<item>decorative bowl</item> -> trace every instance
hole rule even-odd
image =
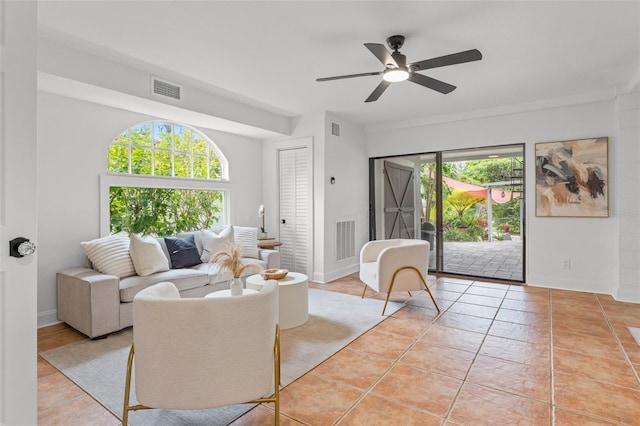
[[[276,280],[283,279],[289,273],[288,269],[268,269],[264,271],[264,279],[267,280]]]

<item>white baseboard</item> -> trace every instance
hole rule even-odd
[[[326,283],[341,278],[359,271],[359,264],[356,263],[339,269],[334,271],[323,273],[314,272],[313,277],[313,281],[321,283]]]
[[[610,285],[600,281],[580,281],[559,279],[555,277],[532,276],[528,275],[525,284],[534,287],[538,287],[561,290],[569,290],[573,291],[612,295],[613,291]]]
[[[51,311],[39,312],[37,316],[37,327],[40,328],[51,325],[60,323],[61,322],[57,317],[57,310],[49,310]]]
[[[614,299],[621,302],[640,303],[640,290],[631,288],[627,286],[618,289],[618,290],[614,296]]]

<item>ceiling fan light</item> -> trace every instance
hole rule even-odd
[[[409,72],[405,69],[399,68],[389,68],[384,71],[383,80],[390,82],[397,82],[407,80],[409,76]]]

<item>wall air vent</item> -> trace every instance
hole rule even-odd
[[[181,86],[173,83],[168,82],[152,77],[152,94],[167,97],[177,100],[181,100]]]
[[[352,219],[348,219],[346,220],[341,220],[336,222],[336,261],[339,261],[356,257],[355,244],[355,229],[356,221]]]
[[[340,136],[340,125],[336,123],[332,122],[332,129],[331,131],[332,135],[336,136]]]

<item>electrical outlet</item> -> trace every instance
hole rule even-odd
[[[571,269],[571,263],[570,259],[564,259],[562,265],[564,270],[565,269]]]

